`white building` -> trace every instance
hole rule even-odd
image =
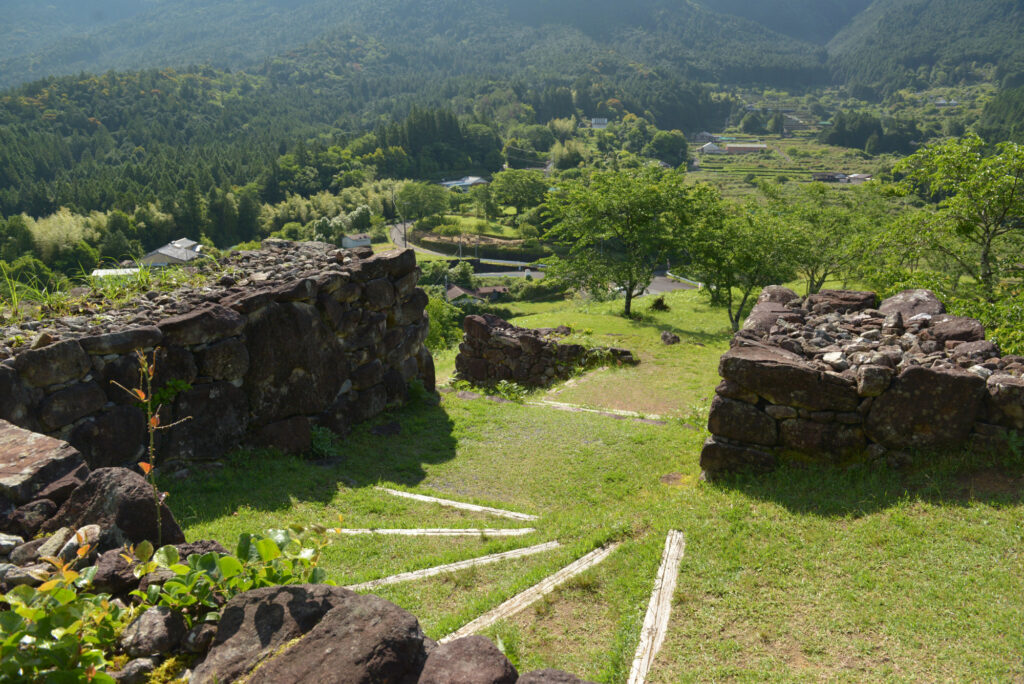
[[[702,154],[725,154],[726,150],[714,142],[708,142],[699,149]]]
[[[139,260],[140,265],[159,266],[178,265],[187,263],[201,257],[202,245],[187,238],[180,238],[149,253]]]

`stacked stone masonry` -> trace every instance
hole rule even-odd
[[[708,425],[712,434],[703,447],[700,463],[706,474],[743,469],[769,470],[782,460],[842,464],[883,459],[894,464],[904,462],[907,450],[1005,449],[1010,442],[1010,432],[1024,429],[1024,356],[1002,356],[976,319],[947,315],[943,304],[928,290],[907,290],[881,302],[873,292],[826,290],[802,299],[786,288],[775,286],[766,288],[718,366],[722,379],[711,406]]]
[[[569,377],[577,368],[602,363],[634,365],[638,362],[630,351],[617,348],[589,348],[575,344],[559,344],[552,337],[570,334],[568,327],[537,329],[518,328],[494,315],[468,315],[464,321],[464,340],[460,346],[456,362],[456,371],[461,378],[480,385],[489,385],[502,381],[512,381],[527,387],[541,387]]]
[[[425,293],[416,286],[419,273],[412,250],[374,254],[369,250],[339,250],[330,244],[267,240],[261,250],[235,253],[216,267],[223,274],[212,284],[168,293],[150,292],[117,311],[105,311],[96,300],[80,314],[3,329],[0,357],[0,419],[71,443],[93,468],[132,462],[141,456],[146,435],[144,415],[134,398],[117,386],[140,387],[137,349],[156,358],[155,390],[174,380],[189,384],[163,409],[162,422],[186,421],[158,435],[158,451],[163,461],[212,459],[245,441],[295,450],[308,446],[311,426],[320,424],[340,433],[406,399],[410,381],[419,380],[431,392],[434,388],[434,361],[424,345],[428,330]],[[5,342],[20,337],[32,340],[14,349]]]

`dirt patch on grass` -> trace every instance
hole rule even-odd
[[[1024,499],[1024,476],[999,468],[987,468],[982,470],[961,474],[957,477],[954,494],[958,498],[967,500],[974,499],[1005,498],[1020,500]]]

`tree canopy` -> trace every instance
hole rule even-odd
[[[671,253],[677,250],[689,220],[690,190],[685,186],[682,172],[649,167],[611,171],[596,171],[582,179],[564,181],[547,195],[546,214],[552,226],[545,236],[567,247],[567,255],[550,259],[553,275],[589,291],[604,292],[613,286],[625,294],[624,314],[629,317],[633,298],[643,293],[652,280],[655,267],[666,262]]]

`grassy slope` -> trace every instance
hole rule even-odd
[[[373,437],[363,425],[335,449],[336,462],[323,464],[259,453],[237,455],[213,472],[169,484],[174,510],[190,538],[213,537],[230,543],[238,533],[298,521],[331,524],[343,513],[346,527],[518,526],[512,522],[390,497],[371,488],[377,482],[541,515],[535,534],[523,538],[442,540],[378,537],[341,538],[325,560],[334,580],[347,584],[557,538],[564,548],[526,559],[382,589],[377,593],[415,612],[429,635],[437,639],[602,543],[615,539],[625,542],[608,560],[487,634],[499,638],[520,671],[557,666],[598,681],[625,681],[667,530],[682,529],[688,543],[675,598],[669,634],[649,681],[766,680],[1006,680],[1021,676],[1024,577],[1021,487],[1023,465],[990,464],[975,456],[968,471],[941,459],[928,470],[784,471],[712,485],[699,482],[698,452],[705,433],[692,427],[692,404],[706,404],[717,378],[714,363],[726,344],[724,315],[706,308],[693,292],[668,296],[673,311],[633,324],[611,314],[620,304],[577,306],[563,304],[523,305],[517,321],[531,326],[565,322],[638,351],[644,361],[638,369],[598,372],[561,391],[560,400],[609,406],[645,388],[678,417],[664,426],[444,394],[439,404],[426,398],[380,419],[401,421],[401,436]],[[682,331],[683,344],[663,348],[656,338],[662,326]],[[659,481],[667,473],[679,473],[676,485]]]

